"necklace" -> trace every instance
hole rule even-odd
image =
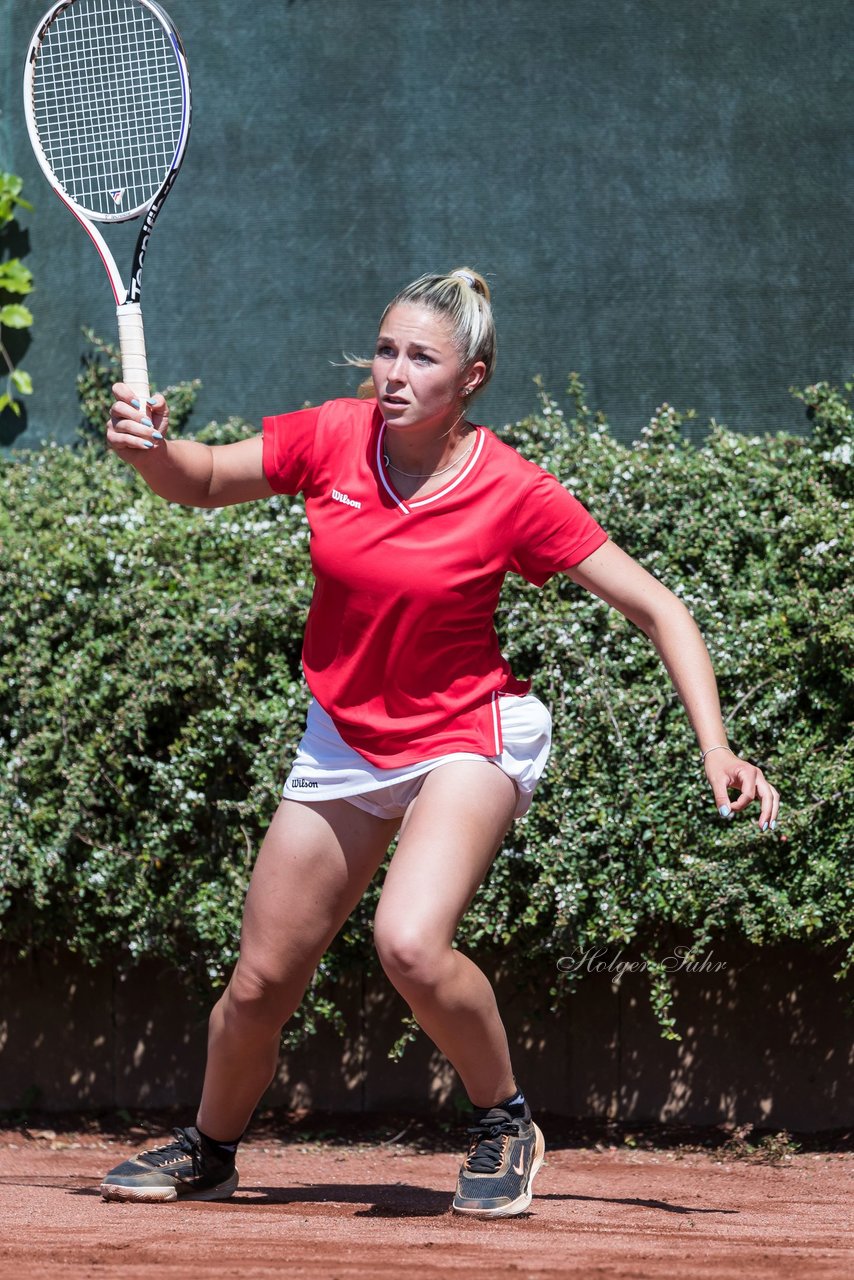
[[[466,451],[456,459],[440,470],[427,473],[411,473],[405,471],[391,463],[387,453],[383,452],[383,457],[385,465],[399,474],[411,478],[430,478],[441,475],[453,468],[463,461],[471,452],[476,442],[476,434],[475,437]]]

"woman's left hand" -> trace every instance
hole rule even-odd
[[[779,793],[765,778],[760,769],[737,756],[726,747],[707,754],[704,764],[706,775],[712,788],[718,811],[722,817],[728,818],[745,809],[755,800],[761,805],[757,824],[763,832],[776,826],[780,800]],[[731,801],[728,794],[730,789],[738,789],[740,793],[736,799]]]

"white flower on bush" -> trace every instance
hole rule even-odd
[[[804,548],[803,556],[821,556],[839,544],[839,538],[833,538],[828,541],[821,541],[810,548]]]

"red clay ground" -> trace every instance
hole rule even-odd
[[[646,1280],[653,1277],[836,1280],[853,1277],[854,1153],[829,1150],[788,1155],[769,1165],[742,1156],[628,1138],[634,1146],[583,1145],[556,1136],[536,1183],[531,1212],[514,1220],[483,1222],[454,1215],[449,1208],[460,1157],[455,1137],[427,1143],[412,1125],[398,1141],[394,1124],[374,1129],[371,1141],[358,1129],[343,1143],[311,1139],[291,1123],[264,1126],[240,1151],[241,1187],[232,1200],[216,1204],[126,1205],[102,1202],[96,1189],[102,1173],[129,1153],[154,1144],[144,1128],[129,1125],[34,1128],[0,1130],[0,1276],[12,1278],[167,1280],[278,1277],[318,1280],[372,1280],[376,1277],[484,1277]]]

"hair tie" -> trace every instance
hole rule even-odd
[[[476,285],[475,278],[470,273],[460,270],[456,270],[452,273],[452,277],[460,279],[466,282],[470,288],[474,289]]]

